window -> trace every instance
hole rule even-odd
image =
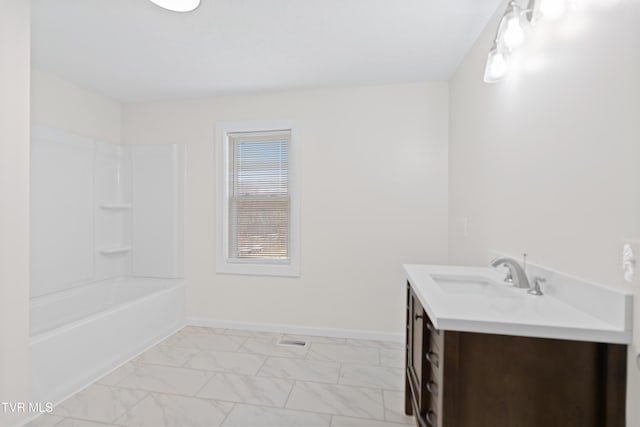
[[[218,163],[217,268],[218,272],[226,273],[299,276],[298,221],[296,177],[292,167],[297,163],[291,154],[297,151],[293,145],[293,133],[291,124],[284,122],[270,122],[248,123],[217,123]]]

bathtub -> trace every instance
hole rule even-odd
[[[167,279],[122,277],[93,283],[56,293],[31,299],[29,356],[30,370],[30,401],[57,403],[91,383],[185,325],[185,295],[183,279]]]

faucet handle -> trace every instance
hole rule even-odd
[[[528,291],[529,294],[534,295],[540,296],[543,295],[542,290],[541,292],[540,285],[542,283],[546,283],[546,278],[536,276],[538,277],[534,277],[533,285],[532,285]]]

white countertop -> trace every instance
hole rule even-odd
[[[629,344],[632,336],[631,329],[623,324],[614,324],[605,320],[596,312],[592,313],[577,308],[551,295],[536,296],[527,294],[526,289],[517,289],[502,283],[505,274],[488,267],[443,266],[433,265],[403,265],[406,276],[421,303],[436,328],[444,330],[485,333],[612,343]],[[499,284],[498,290],[490,295],[474,293],[446,292],[433,280],[432,275],[461,275],[459,274],[487,278]],[[625,310],[629,305],[628,296],[611,289],[613,293],[610,310]],[[602,311],[602,301],[595,300],[592,304]]]

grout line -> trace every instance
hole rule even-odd
[[[217,370],[202,368],[183,365],[172,365],[156,363],[144,362],[140,362],[141,364],[153,367],[174,368],[181,369],[185,369],[194,371],[214,373],[225,373],[243,375],[253,375],[251,374],[247,374],[235,372],[236,371]],[[186,364],[187,363],[192,360],[190,359]],[[100,385],[106,385],[105,383]]]
[[[118,425],[126,425],[124,424],[116,424],[116,421],[124,417],[128,414],[139,405],[145,399],[151,395],[151,392],[145,390],[135,389],[135,391],[145,392],[144,393],[144,395],[132,406],[122,414],[114,419],[111,423],[111,424]]]
[[[301,409],[282,407],[273,406],[259,403],[253,403],[234,401],[228,401],[216,399],[200,398],[199,399],[225,403],[230,403],[236,405],[255,407],[266,409],[281,410],[300,412],[308,413],[318,415],[332,415],[331,413],[323,412],[312,411],[307,409]]]
[[[259,374],[262,369],[266,364],[267,360],[271,358],[271,356],[265,356],[263,361],[259,368],[256,370],[255,374],[252,375],[257,376],[259,376]],[[265,376],[263,375],[262,375],[263,377]]]
[[[237,402],[233,402],[231,407],[227,413],[225,415],[219,426],[222,427],[233,410],[236,408]]]
[[[40,419],[44,417],[48,418],[52,417],[56,418],[60,418],[52,424],[51,423],[50,427],[54,427],[58,425],[64,421],[67,417],[59,415],[54,415],[56,414],[52,413],[43,412],[34,417],[24,421],[24,424],[20,424],[20,426],[25,427],[32,425]],[[36,425],[34,426],[36,427],[40,424]]]
[[[195,397],[199,397],[198,395],[213,379],[215,375],[211,375],[204,383],[195,393],[193,396]]]
[[[56,414],[55,411],[49,414],[60,418],[60,419],[53,424],[54,427],[61,424],[63,422],[68,419],[72,419],[70,417],[63,415]],[[30,421],[32,422],[37,421],[43,414],[41,414],[41,415]],[[22,425],[22,427],[26,427],[30,424],[28,423],[24,425]],[[38,425],[34,426],[38,427]]]
[[[119,427],[126,427],[126,426],[122,424],[108,423],[84,418],[74,417],[66,417],[58,423],[53,426],[55,426],[59,425],[66,420],[77,421],[79,421],[85,423],[87,422],[100,426],[104,425],[106,427],[110,427],[114,426]]]
[[[125,388],[126,390],[135,391],[139,391],[148,393],[148,395],[155,394],[186,398],[194,398],[204,400],[217,401],[234,403],[231,401],[216,399],[190,394],[182,394],[174,392],[169,391],[165,391],[149,390],[138,388]],[[210,382],[208,379],[206,383]]]
[[[360,416],[348,415],[344,415],[334,414],[336,415],[332,415],[332,422],[333,420],[333,416],[340,416],[342,417],[356,419],[364,421],[370,421],[368,422],[374,421],[380,423],[391,424],[395,427],[396,426],[400,427],[401,426],[408,427],[413,425],[414,424],[403,423],[399,423],[395,421],[387,421],[386,419],[370,418],[365,418]]]
[[[293,390],[297,384],[297,380],[294,380],[288,393],[284,403],[283,409],[286,409]]]
[[[313,381],[301,380],[303,382],[322,385],[329,386],[336,385],[342,387],[346,387],[356,389],[364,389],[374,391],[378,391],[382,392],[386,391],[391,392],[403,392],[403,389],[394,389],[375,386],[356,385],[339,383],[332,383]]]
[[[191,357],[186,360],[185,361],[180,367],[189,368],[187,365],[189,363],[198,356],[204,352],[204,350],[197,350],[195,354]]]
[[[341,416],[345,417],[358,418],[364,420],[374,421],[381,422],[385,422],[384,413],[384,406],[383,408],[383,418],[368,418],[360,417],[353,415],[347,415],[334,412],[320,412],[307,409],[287,408],[288,409],[298,411],[308,412],[316,414],[322,414],[332,416],[331,421],[333,421],[333,416]],[[382,389],[372,389],[377,391],[382,395]],[[322,383],[326,386],[335,386],[332,384]],[[300,382],[301,383],[309,383],[306,381],[296,381],[296,383]],[[341,387],[356,388],[349,386],[345,386],[339,385]],[[333,410],[336,408],[330,408]]]
[[[137,371],[139,362],[133,362],[133,360],[128,362],[125,364],[131,363],[133,366],[134,364],[133,371],[114,383],[115,384],[106,384],[99,382],[103,379],[106,378],[109,374],[106,376],[91,384],[92,385],[113,386],[123,388],[127,388],[125,387],[119,386],[122,382],[131,376]],[[121,369],[124,365],[122,365],[116,369]],[[77,393],[72,396],[74,396],[82,391],[82,390]],[[115,372],[115,370],[111,372]]]
[[[236,348],[236,351],[241,348],[245,346],[245,345],[248,341],[250,337],[245,337],[235,336],[235,335],[232,337],[243,338],[239,346],[237,350]]]
[[[386,402],[385,395],[384,391],[381,391],[382,397],[383,416],[385,421],[389,421],[387,419],[387,407]]]
[[[335,384],[338,385],[340,385],[340,381],[342,377],[342,375],[343,363],[340,363],[339,366],[338,372],[338,376]]]
[[[279,377],[263,375],[262,376],[232,372],[203,370],[188,368],[177,368],[180,369],[187,369],[203,373],[211,374],[211,376],[198,390],[195,395],[191,394],[182,394],[169,391],[148,390],[146,389],[117,385],[111,386],[109,385],[99,384],[108,387],[114,387],[122,389],[144,391],[150,393],[156,393],[167,394],[176,396],[191,397],[198,397],[203,399],[218,400],[205,397],[198,396],[198,393],[217,375],[226,375],[244,377],[271,379],[287,381],[296,383],[299,382],[330,386],[336,385],[342,387],[380,391],[399,392],[404,390],[400,388],[389,388],[382,386],[369,385],[345,384],[339,382],[340,379],[342,366],[340,366],[338,374],[338,378],[336,382],[319,381],[313,380]]]
[[[267,359],[272,358],[290,360],[296,361],[305,359],[288,358],[272,356],[261,356],[265,358],[261,366],[255,374],[234,371],[224,370],[215,370],[200,368],[172,366],[155,364],[149,364],[145,363],[146,365],[164,368],[185,369],[214,375],[218,374],[239,376],[242,377],[249,377],[280,380],[293,381],[302,381],[320,384],[339,384],[334,381],[323,381],[285,377],[264,374],[260,375],[259,372],[266,363]],[[108,387],[116,387],[129,390],[143,390],[141,389],[137,389],[130,386],[96,384]],[[144,390],[156,393],[162,393],[183,396],[192,396],[162,391]],[[337,363],[335,362],[331,362],[311,361],[309,362],[332,363]],[[206,381],[210,382],[211,378]]]
[[[233,410],[238,405],[265,409],[270,410],[280,410],[285,411],[298,412],[308,414],[318,415],[324,417],[329,417],[330,421],[335,414],[327,412],[319,412],[306,409],[301,409],[282,407],[271,406],[263,404],[258,403],[236,402],[219,400],[211,399],[204,399],[207,400],[225,403],[230,403],[234,405]],[[378,419],[374,419],[378,421],[383,421]]]

